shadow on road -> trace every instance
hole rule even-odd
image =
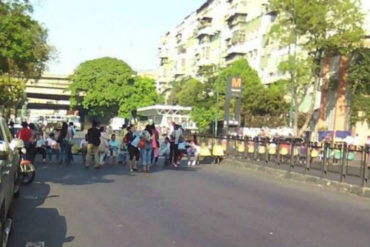
[[[86,185],[96,183],[113,183],[117,178],[117,176],[139,176],[141,172],[130,173],[128,167],[120,164],[116,165],[109,164],[103,166],[99,169],[94,169],[91,165],[88,169],[84,167],[81,157],[74,157],[75,161],[69,165],[60,165],[54,162],[42,164],[39,161],[35,163],[36,165],[37,181],[45,182],[49,182],[67,185]],[[200,167],[187,167],[185,161],[182,162],[182,166],[176,168],[170,167],[163,168],[163,163],[162,159],[157,166],[151,166],[151,173],[156,173],[168,170],[174,171],[191,172],[197,171]],[[139,166],[139,171],[142,171],[142,166]]]
[[[44,183],[37,182],[28,187],[22,187],[21,197],[15,202],[16,212],[14,220],[14,230],[9,240],[9,246],[26,246],[27,242],[33,243],[44,242],[46,246],[61,247],[65,243],[74,241],[74,236],[66,237],[67,225],[65,217],[59,214],[59,211],[55,208],[45,208],[39,207],[47,200],[51,200],[59,195],[50,195],[50,186]]]

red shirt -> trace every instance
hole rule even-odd
[[[24,141],[25,142],[29,142],[31,138],[32,134],[31,130],[27,128],[23,128],[19,130],[18,134],[18,138]]]

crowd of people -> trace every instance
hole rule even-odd
[[[108,135],[104,126],[99,126],[99,122],[93,121],[92,126],[87,133],[84,140],[81,141],[80,148],[83,154],[83,158],[86,168],[90,166],[92,155],[94,162],[94,167],[99,168],[104,165],[108,164],[109,160],[114,164],[118,164],[128,165],[131,173],[137,171],[140,163],[144,172],[150,172],[151,166],[157,166],[160,157],[164,158],[164,166],[169,166],[178,167],[182,158],[186,155],[188,159],[188,165],[196,166],[198,159],[200,150],[195,137],[191,137],[186,141],[184,137],[184,131],[180,125],[173,123],[168,134],[161,134],[159,129],[154,124],[145,126],[144,130],[138,130],[134,124],[127,126],[123,126],[122,131],[122,141],[118,140],[115,134]]]
[[[114,165],[120,164],[129,166],[130,173],[137,171],[140,164],[143,172],[150,172],[151,166],[157,166],[161,156],[164,166],[178,167],[182,159],[186,156],[189,166],[195,166],[198,161],[200,150],[195,136],[191,136],[186,139],[184,133],[184,129],[179,125],[173,122],[166,133],[161,133],[161,130],[153,124],[145,126],[143,129],[137,129],[136,125],[123,126],[121,135],[118,136],[114,133],[109,133],[106,128],[93,120],[92,126],[87,132],[84,138],[76,146],[75,131],[73,124],[64,122],[54,130],[40,130],[32,123],[22,122],[22,128],[15,133],[14,129],[10,128],[13,135],[23,141],[27,150],[26,159],[34,162],[36,155],[41,155],[43,163],[54,161],[59,164],[70,164],[73,160],[74,154],[81,154],[84,165],[87,169],[93,159],[94,168],[99,168],[110,163]]]
[[[42,162],[45,163],[47,159],[51,162],[54,155],[56,161],[60,164],[70,164],[73,160],[72,149],[72,143],[75,133],[73,123],[69,123],[63,122],[60,127],[52,131],[44,131],[39,129],[36,125],[32,123],[22,122],[22,127],[15,133],[14,129],[11,126],[10,130],[13,136],[21,139],[24,143],[25,147],[27,151],[26,155],[26,159],[33,162],[37,154],[40,154],[42,157]]]

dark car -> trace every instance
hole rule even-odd
[[[6,246],[7,241],[12,225],[12,215],[13,201],[14,197],[19,196],[19,182],[18,177],[19,171],[20,157],[18,149],[22,143],[20,140],[13,139],[11,135],[5,120],[0,116],[0,206],[0,243],[2,246]]]

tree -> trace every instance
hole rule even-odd
[[[162,102],[162,99],[158,95],[156,91],[155,82],[153,79],[142,77],[135,77],[132,81],[127,88],[127,90],[123,90],[124,94],[119,103],[118,115],[122,117],[129,117],[132,110],[141,107],[152,105],[156,103]]]
[[[2,75],[1,77],[0,75],[0,105],[4,106],[7,110],[11,109],[15,109],[21,107],[25,100],[25,92],[24,94],[25,86],[24,81],[19,79],[11,78],[7,76]]]
[[[191,106],[192,110],[191,114],[199,129],[202,132],[208,129],[210,125],[214,123],[217,111],[219,121],[223,119],[226,90],[226,83],[229,76],[239,76],[242,80],[242,115],[247,116],[256,116],[264,120],[255,125],[269,126],[280,123],[282,121],[276,121],[271,122],[272,117],[275,121],[277,118],[283,119],[288,105],[284,101],[284,97],[286,93],[286,89],[285,82],[279,82],[267,88],[262,84],[256,71],[250,67],[246,59],[239,59],[220,71],[218,77],[214,77],[215,72],[209,73],[204,83],[192,78],[183,81],[173,82],[173,85],[169,100],[173,104],[178,104],[186,106]],[[218,105],[216,105],[216,93],[218,89],[219,95]],[[250,121],[246,124],[250,125],[255,122]]]
[[[238,59],[229,66],[221,70],[220,76],[216,82],[215,87],[219,86],[220,97],[219,104],[220,109],[223,109],[224,101],[226,94],[226,82],[229,76],[237,76],[241,78],[242,82],[242,115],[247,116],[275,116],[284,117],[284,112],[286,112],[287,106],[283,98],[286,93],[285,84],[281,82],[268,88],[265,87],[261,82],[257,72],[249,65],[247,59]],[[270,126],[272,123],[267,120],[263,122],[259,122],[258,126]],[[247,121],[245,124],[250,126],[253,124]],[[252,118],[246,117],[247,120]]]
[[[168,100],[170,104],[176,104],[184,106],[191,106],[192,108],[191,114],[192,118],[197,125],[198,129],[202,132],[206,131],[212,121],[214,121],[215,111],[214,102],[215,104],[214,98],[210,93],[211,84],[207,82],[202,83],[196,79],[192,78],[187,79],[182,81],[176,81],[172,83],[172,87],[169,98]]]
[[[156,103],[159,99],[158,95],[156,94],[154,81],[150,79],[141,77],[136,77],[135,73],[127,63],[117,59],[108,57],[85,61],[79,65],[71,77],[72,82],[70,88],[72,96],[71,99],[71,107],[81,107],[88,111],[89,116],[93,118],[99,118],[106,121],[113,117],[118,115],[124,117],[128,117],[131,111],[138,107],[145,106]]]
[[[350,123],[354,124],[359,121],[367,120],[368,124],[370,124],[370,48],[360,48],[355,50],[350,59],[348,68],[347,73],[347,82],[349,83],[351,91],[351,102]]]
[[[291,52],[295,53],[299,52],[294,47],[298,47],[302,50],[298,57],[304,58],[305,62],[299,61],[306,64],[310,75],[310,80],[304,82],[309,84],[313,91],[312,99],[315,99],[319,84],[322,65],[324,58],[336,55],[346,56],[359,46],[361,40],[364,36],[364,32],[362,28],[363,18],[359,5],[359,1],[354,0],[270,0],[270,8],[278,14],[277,20],[271,29],[271,35],[280,45],[289,47]],[[295,135],[301,135],[306,129],[312,117],[314,110],[314,104],[315,100],[312,100],[302,128],[298,129],[298,119],[302,114],[299,110],[296,92],[298,90],[293,90],[294,108],[294,122],[293,127]],[[289,68],[289,75],[294,79],[298,73],[296,63],[294,62],[295,54],[292,54],[285,63],[291,63],[282,67]],[[293,85],[301,90],[306,90],[307,86]]]
[[[27,79],[31,77],[36,78],[40,77],[45,68],[46,61],[49,59],[51,48],[47,43],[47,31],[35,20],[31,16],[32,10],[33,12],[32,6],[28,1],[14,0],[6,1],[0,0],[0,75],[8,74],[11,77]]]

